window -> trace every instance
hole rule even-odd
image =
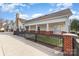
[[[40,27],[38,27],[38,31],[40,31]]]
[[[40,27],[38,27],[38,33],[40,33]]]

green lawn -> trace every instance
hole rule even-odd
[[[38,35],[37,40],[39,41],[43,41],[41,42],[47,43],[52,45],[56,45],[57,46],[62,47],[62,43],[63,45],[62,41],[63,40],[55,37],[53,38],[46,36],[42,35]]]

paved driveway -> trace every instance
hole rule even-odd
[[[51,56],[62,55],[62,53],[53,49],[47,47],[37,43],[31,41],[18,36],[13,35],[10,33],[0,33],[0,55],[5,56]]]

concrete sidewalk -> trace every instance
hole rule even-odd
[[[15,36],[9,33],[10,34],[6,33],[7,34],[3,33],[5,34],[1,33],[0,34],[0,55],[3,56],[1,55],[6,56],[51,56],[62,55],[62,53],[53,49],[47,47],[40,44],[38,44],[29,40],[27,40],[21,37],[17,36]]]

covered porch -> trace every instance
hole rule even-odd
[[[65,26],[65,22],[59,22],[55,23],[51,23],[39,24],[29,25],[25,27],[27,27],[26,30],[27,31],[38,33],[43,34],[62,34],[64,32]]]

